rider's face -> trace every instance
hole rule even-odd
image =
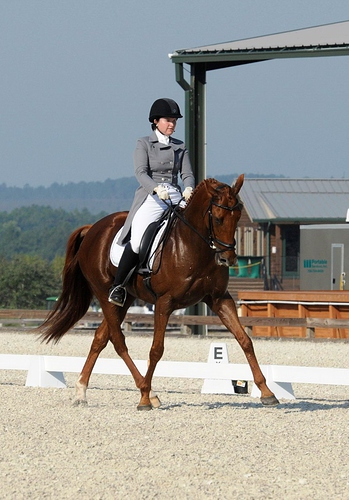
[[[160,132],[165,135],[168,136],[172,135],[175,130],[177,119],[178,118],[166,117],[162,117],[158,120],[154,120],[154,122]]]

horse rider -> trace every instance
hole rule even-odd
[[[140,184],[135,193],[134,199],[118,242],[121,246],[126,243],[116,274],[113,284],[109,292],[108,301],[123,307],[126,297],[125,285],[131,271],[138,264],[140,244],[144,233],[149,224],[159,219],[164,211],[169,207],[165,200],[170,200],[174,205],[184,199],[186,203],[190,197],[195,186],[195,180],[189,158],[188,152],[183,142],[172,137],[178,118],[182,118],[178,104],[174,100],[167,98],[159,98],[152,104],[149,115],[152,131],[151,135],[138,139],[134,155],[134,165],[136,178]],[[183,195],[178,183],[179,174],[184,188]]]

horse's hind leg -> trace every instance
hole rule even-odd
[[[265,378],[261,370],[255,354],[252,341],[243,328],[238,317],[234,300],[231,297],[227,292],[224,298],[215,300],[208,304],[212,309],[220,318],[229,331],[233,334],[244,352],[251,369],[255,383],[261,392],[261,401],[263,405],[269,405],[267,406],[277,405],[279,402],[267,385]]]
[[[75,387],[76,391],[75,396],[74,405],[78,405],[87,404],[86,393],[89,381],[93,368],[100,353],[106,346],[108,342],[109,338],[108,325],[104,318],[101,324],[97,329],[93,340],[91,346],[88,356],[84,364],[83,368],[77,381]]]
[[[121,330],[121,324],[125,316],[129,303],[134,300],[130,297],[127,301],[124,308],[120,308],[108,302],[104,303],[100,302],[103,308],[104,315],[104,319],[102,323],[96,331],[89,353],[76,385],[76,397],[74,405],[87,404],[86,393],[91,373],[100,353],[106,346],[109,340],[111,341],[117,354],[121,357],[129,369],[135,381],[137,387],[141,388],[144,382],[144,378],[140,373],[129,355],[124,336]]]

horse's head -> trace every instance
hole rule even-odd
[[[238,195],[244,180],[244,176],[242,173],[231,187],[226,184],[213,180],[207,180],[207,187],[211,197],[207,211],[207,223],[211,248],[215,249],[216,253],[216,261],[219,265],[230,266],[236,263],[235,240],[235,234],[238,222],[240,218],[243,205]]]

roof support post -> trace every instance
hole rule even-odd
[[[188,148],[194,171],[197,184],[206,178],[206,73],[205,64],[193,64],[191,67],[191,87],[189,103],[189,110],[188,137],[189,141]]]
[[[195,64],[191,65],[191,74],[190,85],[185,79],[183,73],[183,63],[176,63],[176,80],[185,92],[185,142],[188,149],[189,155],[195,178],[197,185],[206,178],[206,70],[204,64]],[[189,314],[198,315],[207,315],[207,306],[203,303],[199,303],[189,308]],[[207,325],[193,325],[192,330],[193,334],[203,335],[207,335]]]
[[[206,177],[206,64],[192,64],[191,69],[190,84],[186,81],[183,75],[183,63],[176,63],[176,81],[185,90],[185,140],[197,185]]]

